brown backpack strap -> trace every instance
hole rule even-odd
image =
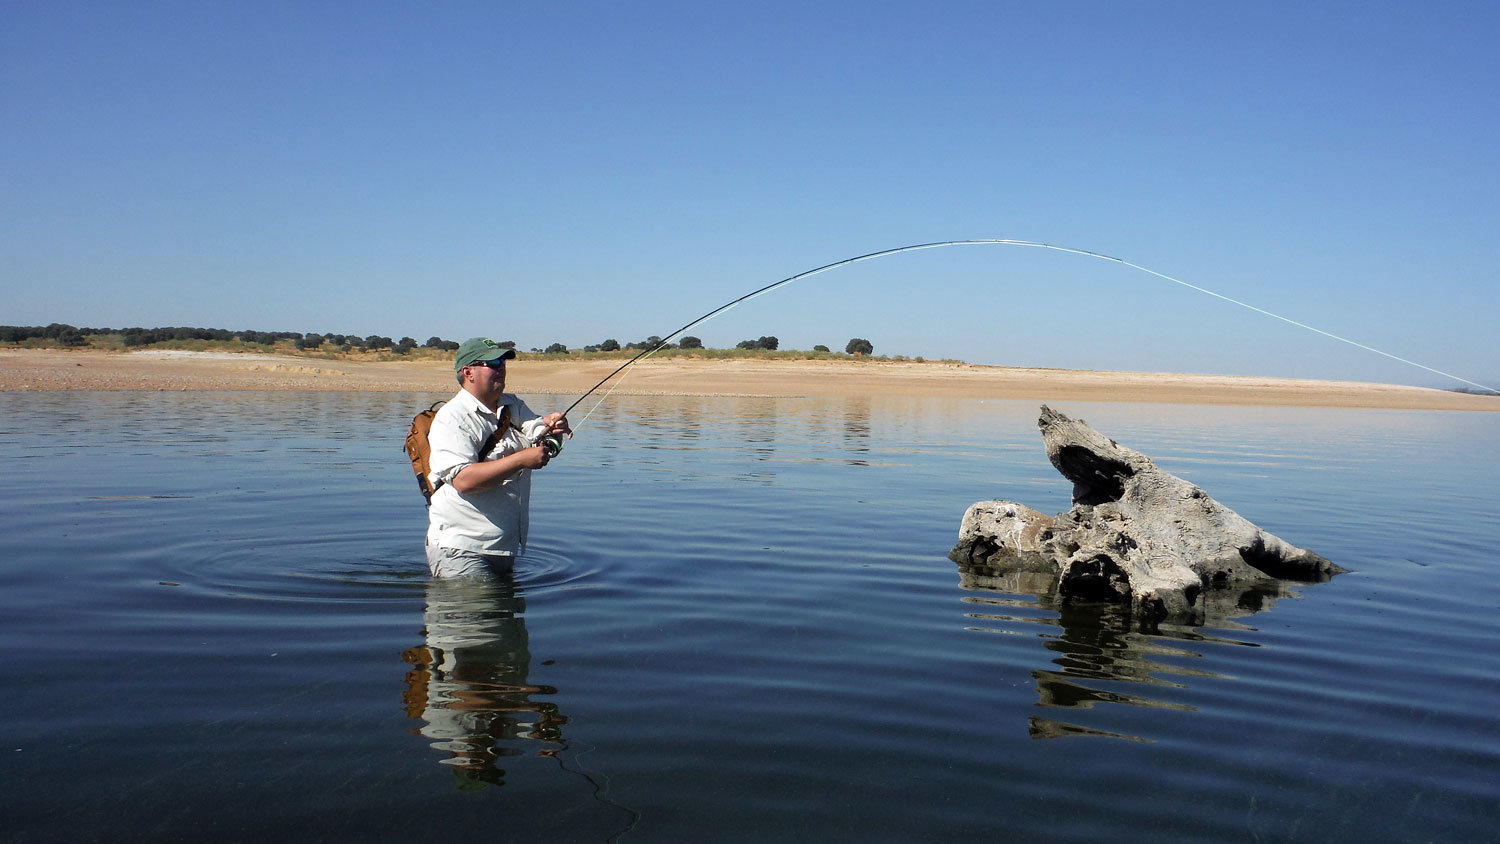
[[[509,406],[502,406],[500,411],[498,428],[481,446],[478,452],[478,460],[484,461],[489,452],[495,448],[501,438],[503,438],[511,426]]]

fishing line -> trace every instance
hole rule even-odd
[[[579,775],[592,785],[593,789],[592,797],[597,801],[620,810],[628,814],[630,819],[625,826],[606,839],[606,844],[613,844],[634,829],[642,818],[641,813],[608,797],[607,792],[609,778],[605,776],[605,783],[601,784],[594,776],[584,770],[580,760],[583,755],[597,749],[591,744],[588,750],[574,753],[576,768],[568,768],[563,759],[563,753],[571,749],[570,743],[564,740],[562,750],[554,756],[561,770]]]
[[[678,335],[735,307],[785,285],[847,265],[906,252],[946,247],[980,245],[1003,245],[1037,248],[1079,255],[1117,263],[1329,338],[1456,381],[1491,392],[1500,392],[1496,389],[1347,338],[1120,258],[1092,251],[1053,244],[1015,239],[992,238],[943,241],[910,245],[868,253],[817,267],[764,286],[711,310],[662,338],[658,343],[634,356],[590,388],[563,412],[565,416],[606,383],[636,363],[664,348]],[[579,422],[580,426],[619,384],[618,380]]]

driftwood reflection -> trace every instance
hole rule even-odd
[[[407,716],[426,722],[418,731],[446,754],[441,763],[452,766],[460,790],[503,784],[505,772],[499,765],[504,757],[522,755],[529,742],[541,742],[537,755],[553,755],[562,746],[562,727],[567,721],[552,703],[533,700],[534,696],[554,694],[556,689],[528,683],[531,656],[523,614],[525,605],[511,577],[477,582],[434,579],[427,584],[423,643],[404,652],[403,658],[410,666],[403,696]]]
[[[1048,628],[1039,634],[1045,648],[1054,654],[1051,665],[1031,672],[1038,694],[1037,706],[1049,710],[1089,710],[1099,703],[1190,711],[1193,707],[1152,697],[1151,688],[1181,688],[1198,679],[1223,678],[1219,675],[1181,664],[1202,655],[1194,646],[1210,643],[1245,645],[1227,637],[1236,628],[1247,629],[1235,620],[1271,609],[1279,598],[1296,596],[1293,583],[1268,579],[1242,588],[1206,590],[1201,625],[1156,623],[1133,617],[1128,607],[1109,604],[1081,604],[1064,600],[1058,595],[1056,574],[1020,571],[1001,574],[980,567],[960,566],[960,586],[973,594],[965,597],[971,630],[1014,634],[1018,625]],[[1148,742],[1149,738],[1095,729],[1039,715],[1028,718],[1029,734],[1036,739],[1086,735]],[[1136,688],[1128,692],[1117,689],[1122,682]]]

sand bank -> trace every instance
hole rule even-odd
[[[1500,399],[1426,388],[1368,383],[1165,373],[1059,370],[916,362],[664,359],[650,359],[630,368],[616,394],[874,397],[938,397],[1072,401],[1500,411]],[[451,365],[435,361],[361,361],[272,355],[150,350],[124,353],[15,349],[0,351],[0,390],[318,390],[451,392],[456,386]],[[526,359],[511,363],[507,388],[514,392],[578,396],[620,364],[621,360],[565,361]]]

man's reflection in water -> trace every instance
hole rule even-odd
[[[425,644],[407,649],[402,658],[414,667],[407,675],[404,699],[407,716],[425,721],[420,733],[432,740],[432,746],[450,754],[442,763],[452,765],[461,790],[503,784],[504,770],[498,765],[502,757],[523,755],[524,740],[537,740],[553,746],[539,750],[538,755],[554,755],[562,745],[561,727],[566,721],[554,704],[533,701],[531,696],[553,694],[556,689],[527,684],[530,662],[523,602],[510,573],[487,580],[433,579],[426,586]]]

